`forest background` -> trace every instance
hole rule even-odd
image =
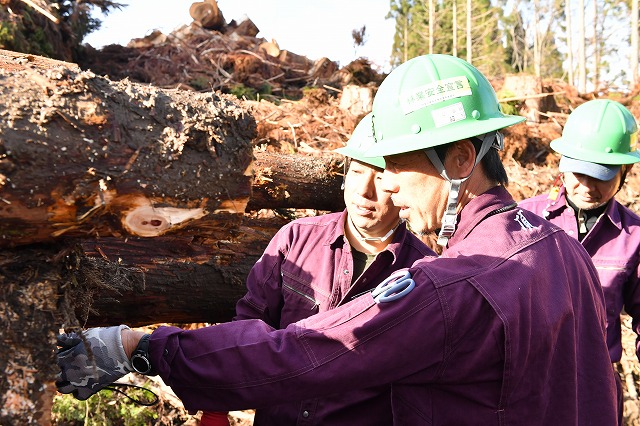
[[[388,63],[393,67],[415,56],[429,53],[443,53],[461,57],[472,63],[488,76],[499,77],[507,73],[528,73],[540,77],[559,78],[576,87],[580,93],[595,92],[605,89],[629,90],[634,87],[638,74],[638,0],[423,0],[391,0],[386,18],[395,20],[396,29]],[[110,0],[0,0],[0,47],[21,52],[37,54],[76,63],[83,53],[83,39],[101,27],[100,12],[107,14],[127,5]],[[367,43],[366,27],[353,29],[354,45]],[[51,17],[48,23],[36,15],[43,12]],[[331,46],[326,47],[330,57]]]
[[[393,67],[413,57],[428,53],[444,53],[459,56],[474,64],[495,83],[510,75],[529,75],[567,85],[566,93],[556,96],[564,102],[562,111],[568,113],[579,101],[603,97],[622,100],[637,107],[640,84],[638,77],[638,0],[618,1],[599,0],[583,1],[474,1],[466,0],[420,1],[390,0],[388,13],[384,18],[394,20],[396,27],[392,48],[389,54],[389,65]],[[95,50],[83,42],[86,36],[101,26],[98,11],[107,14],[125,4],[107,0],[66,1],[28,0],[0,0],[0,48],[86,65],[95,54]],[[277,105],[286,105],[284,101],[297,100],[296,93],[302,98],[304,89],[281,95],[262,86],[240,91],[238,85],[215,85],[216,89],[236,95],[241,99],[253,98],[268,99]],[[355,49],[368,41],[368,28],[353,28],[352,38]],[[176,417],[188,418],[184,412],[170,411],[173,421],[165,411],[166,424],[173,424]],[[191,89],[210,92],[211,83],[202,81]],[[625,197],[625,204],[637,212],[639,207],[632,197]],[[637,424],[639,416],[631,414],[627,416],[627,424]],[[518,102],[504,102],[503,107],[513,109]],[[548,138],[539,136],[536,143],[548,143]],[[638,373],[637,362],[634,358],[634,375]],[[327,55],[331,56],[331,46],[327,44]],[[550,174],[540,174],[540,179],[547,178]],[[639,180],[636,173],[629,179]],[[629,191],[637,193],[637,185]],[[85,413],[92,411],[87,404]],[[502,96],[508,98],[509,94],[502,92]],[[311,38],[319,35],[307,34]]]

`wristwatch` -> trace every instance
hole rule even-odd
[[[133,352],[130,361],[132,366],[135,371],[141,374],[148,375],[156,375],[156,374],[151,365],[148,349],[149,347],[149,340],[151,336],[150,334],[146,334],[140,339],[136,348]]]

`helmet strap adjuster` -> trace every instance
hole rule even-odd
[[[442,219],[442,225],[438,237],[437,244],[445,248],[449,240],[455,232],[457,223],[457,207],[460,187],[462,183],[466,178],[463,179],[450,179],[449,181],[451,186],[448,197],[446,209]]]
[[[450,189],[448,197],[446,209],[442,219],[442,225],[438,237],[437,244],[445,248],[449,240],[455,232],[457,221],[457,206],[459,199],[460,185],[470,177],[472,172],[466,177],[459,179],[455,179],[449,178],[442,162],[434,148],[426,148],[425,153],[433,165],[442,177],[450,183]],[[474,168],[491,148],[500,149],[504,148],[504,140],[500,132],[494,131],[477,137],[483,141],[481,147],[476,157]]]

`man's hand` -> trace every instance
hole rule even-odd
[[[123,347],[121,334],[123,329],[129,330],[127,326],[122,325],[111,327],[91,328],[79,334],[74,332],[58,335],[58,346],[57,363],[61,370],[56,383],[59,392],[67,394],[72,393],[78,400],[85,400],[102,389],[133,370],[129,359]]]

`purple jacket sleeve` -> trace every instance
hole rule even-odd
[[[152,334],[150,348],[152,362],[162,378],[179,396],[188,410],[227,410],[251,408],[310,398],[322,397],[339,391],[343,392],[388,383],[420,370],[423,375],[435,374],[436,367],[441,362],[444,334],[442,315],[433,286],[418,286],[406,297],[391,303],[376,304],[369,293],[341,307],[318,314],[279,330],[275,330],[259,320],[242,320],[189,331],[171,327],[160,327]],[[420,327],[413,330],[406,330],[408,318]],[[420,358],[410,355],[420,353]]]

